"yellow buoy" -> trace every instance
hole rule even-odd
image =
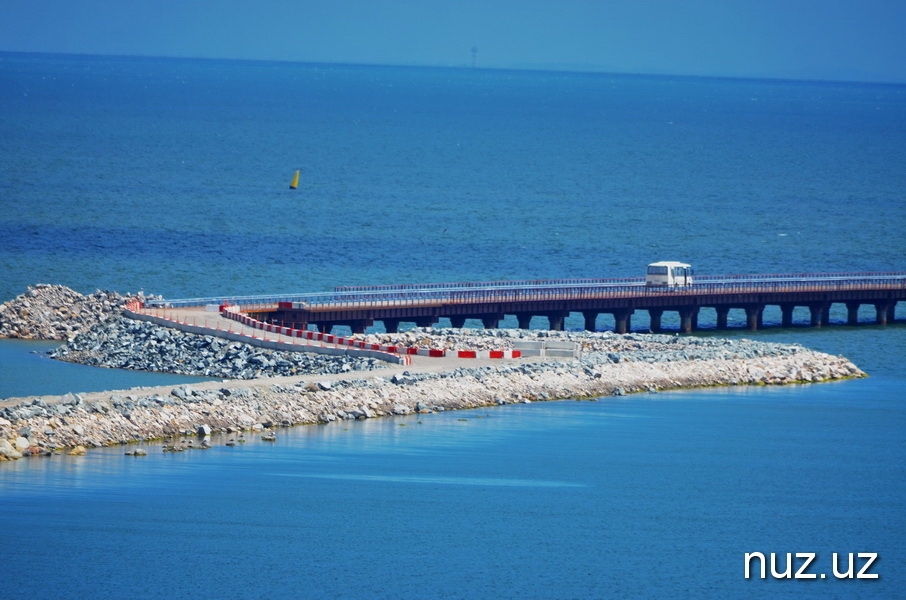
[[[298,184],[299,180],[300,171],[298,170],[297,170],[294,175],[291,182],[290,187],[290,189],[297,189]]]

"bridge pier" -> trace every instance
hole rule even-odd
[[[373,320],[369,319],[357,319],[359,320],[354,320],[347,323],[351,330],[352,334],[364,334],[367,328],[373,326]]]
[[[529,313],[517,313],[516,316],[519,328],[522,329],[526,329],[526,330],[530,328],[530,324],[533,314]]]
[[[493,315],[482,317],[482,322],[485,329],[496,329],[499,327],[499,323],[504,317],[504,315],[497,314]]]
[[[847,325],[856,325],[858,322],[858,313],[861,303],[857,302],[846,302],[847,312]]]
[[[763,315],[764,305],[751,305],[744,307],[747,321],[747,328],[755,332],[759,327],[763,325]]]
[[[400,319],[385,318],[381,320],[387,333],[397,333],[399,329]]]
[[[879,302],[875,303],[876,313],[876,324],[881,325],[887,325],[888,321],[893,321],[895,313],[895,303],[887,302]]]
[[[437,323],[439,319],[437,316],[427,316],[414,319],[417,327],[428,328]]]
[[[631,329],[631,317],[634,312],[634,309],[622,309],[614,312],[615,328],[616,333],[621,334],[627,334]]]
[[[728,315],[730,307],[723,306],[715,307],[716,315],[716,328],[720,330],[725,330],[728,326]]]
[[[555,312],[551,312],[546,315],[549,321],[549,330],[554,331],[562,331],[564,327],[564,320],[569,315],[568,311],[557,311]]]
[[[454,328],[460,329],[463,328],[466,320],[465,316],[458,315],[456,316],[450,316],[451,326]]]
[[[697,310],[693,308],[685,308],[679,310],[680,322],[680,331],[683,333],[691,333],[693,330],[694,317],[697,312]]]
[[[586,331],[592,332],[596,331],[596,323],[597,317],[599,313],[596,311],[583,311],[584,321],[584,327]]]
[[[661,321],[663,313],[663,309],[648,309],[650,320],[650,331],[658,334],[661,330]]]
[[[810,305],[809,304],[810,314],[810,325],[813,327],[821,327],[827,324],[829,313],[829,303],[815,303]]]
[[[786,303],[788,304],[780,304],[781,314],[781,323],[782,327],[787,328],[792,327],[793,321],[793,313],[795,309],[795,305]]]

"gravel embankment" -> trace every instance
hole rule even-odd
[[[581,359],[459,360],[425,358],[410,367],[390,366],[373,360],[264,350],[236,342],[181,332],[123,318],[119,313],[127,297],[103,291],[86,298],[58,286],[39,286],[0,308],[0,331],[14,331],[17,337],[79,333],[55,352],[59,358],[103,366],[206,375],[229,380],[162,389],[143,389],[0,401],[0,460],[27,455],[47,455],[65,448],[95,447],[182,435],[203,435],[212,432],[239,432],[284,426],[570,398],[587,398],[688,387],[724,385],[765,385],[813,382],[864,376],[848,359],[815,352],[797,345],[686,336],[507,330],[414,329],[401,334],[364,336],[378,343],[454,349],[502,349],[524,341],[569,341],[582,345]],[[76,313],[66,302],[78,307],[79,318],[69,317],[63,327],[60,315]]]

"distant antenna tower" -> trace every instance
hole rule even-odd
[[[472,68],[476,67],[477,61],[477,54],[478,50],[477,46],[473,46],[471,49],[472,57]]]

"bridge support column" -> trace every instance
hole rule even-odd
[[[566,317],[569,313],[566,311],[555,311],[547,314],[549,322],[549,330],[554,331],[562,331],[564,327],[564,321]]]
[[[359,319],[350,322],[347,324],[350,328],[353,334],[364,334],[367,328],[373,325],[373,320],[369,319]]]
[[[747,328],[755,332],[763,323],[762,318],[764,307],[763,305],[751,305],[745,307],[747,322]]]
[[[584,327],[586,331],[594,332],[596,329],[596,323],[598,312],[596,311],[583,311],[584,321]]]
[[[697,309],[691,308],[679,309],[680,323],[680,331],[683,333],[691,333],[693,330],[693,319]]]
[[[829,310],[829,304],[827,303],[809,304],[810,314],[810,325],[813,327],[821,327],[827,323],[827,318]]]
[[[698,330],[698,317],[700,308],[696,307],[692,309],[691,322],[691,326],[693,331]]]
[[[614,312],[615,328],[616,333],[621,334],[627,334],[631,329],[631,317],[634,312],[634,309],[622,309]]]
[[[428,328],[437,323],[439,318],[435,316],[429,316],[427,317],[416,318],[415,322],[418,327]]]
[[[796,305],[788,304],[780,304],[781,312],[781,326],[785,328],[792,327],[793,321],[793,313]]]
[[[531,320],[533,315],[529,313],[517,313],[516,316],[519,329],[529,329]]]
[[[719,307],[715,307],[716,315],[717,315],[716,328],[720,330],[724,330],[727,329],[728,323],[728,314],[731,307],[725,307],[721,306]]]
[[[463,328],[466,318],[465,316],[450,316],[451,327],[459,329]]]
[[[648,309],[650,320],[650,331],[656,333],[661,332],[661,321],[662,315],[664,311],[661,309]]]
[[[499,326],[499,322],[503,319],[503,315],[493,315],[489,316],[482,317],[482,322],[485,329],[497,329]]]
[[[383,319],[383,324],[385,329],[387,333],[397,333],[399,329],[399,325],[401,321],[398,319]]]
[[[856,325],[858,322],[858,313],[860,306],[860,302],[846,302],[847,312],[847,325]]]
[[[893,320],[893,316],[895,308],[895,303],[887,302],[879,302],[875,303],[876,313],[876,323],[879,325],[887,325],[889,320]]]

